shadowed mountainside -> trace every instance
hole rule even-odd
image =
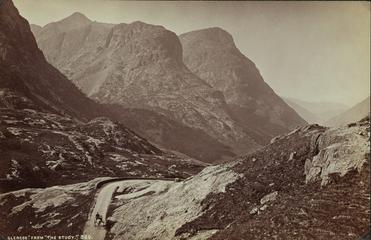
[[[231,110],[231,114],[236,121],[240,123],[249,134],[260,140],[259,142],[264,144],[274,136],[288,131],[298,126],[304,125],[306,122],[273,91],[264,81],[254,63],[240,52],[235,45],[232,36],[227,32],[220,28],[209,28],[181,34],[179,37],[183,47],[183,58],[187,67],[199,77],[224,94],[228,106]]]

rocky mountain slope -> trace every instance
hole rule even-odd
[[[346,111],[349,107],[345,105],[340,103],[330,102],[310,102],[297,99],[293,98],[289,98],[283,97],[284,101],[290,106],[301,116],[309,123],[315,123],[319,124],[326,125],[328,120]],[[356,121],[362,118],[362,116],[358,119],[353,119]]]
[[[12,109],[0,107],[0,153],[2,157],[0,161],[1,168],[0,173],[0,192],[27,187],[42,187],[86,181],[100,176],[133,177],[187,177],[201,170],[203,165],[186,158],[182,159],[173,154],[162,151],[122,125],[103,118],[97,118],[85,123],[76,121],[66,116],[62,116],[50,113],[39,112],[31,108],[23,109]],[[29,102],[28,107],[33,105]]]
[[[81,14],[76,13],[58,22],[47,24],[39,33],[35,33],[38,44],[50,62],[64,73],[86,94],[102,103],[111,104],[118,104],[126,107],[153,110],[187,126],[204,132],[212,138],[233,149],[233,153],[254,149],[259,146],[229,115],[229,109],[225,102],[223,94],[215,90],[207,83],[193,74],[183,63],[182,56],[182,47],[177,36],[163,27],[137,22],[125,24],[110,25],[91,21]],[[189,138],[184,140],[190,142]]]
[[[338,126],[347,124],[353,122],[357,121],[363,117],[364,116],[370,113],[370,97],[366,98],[366,99],[347,110],[336,116],[330,119],[326,122],[326,125],[331,126]]]
[[[168,182],[160,181],[152,183],[145,182],[124,188],[119,188],[114,197],[108,216],[111,223],[107,228],[109,232],[105,239],[270,239],[357,239],[369,230],[370,199],[369,156],[370,139],[369,117],[348,126],[328,129],[317,125],[310,125],[296,129],[288,134],[275,138],[270,144],[254,153],[240,158],[233,162],[216,166],[208,167],[198,174],[180,182]],[[0,195],[0,208],[15,216],[24,216],[32,209],[39,209],[37,201],[52,191],[66,192],[64,200],[57,205],[57,212],[50,208],[36,210],[43,216],[60,213],[55,219],[66,224],[66,218],[70,213],[62,209],[69,205],[70,185],[64,189],[50,188],[41,191],[27,190]],[[45,231],[61,228],[58,222],[53,224],[46,217],[32,224],[51,226]],[[34,232],[36,227],[26,224],[18,233]],[[81,196],[90,184],[86,184],[75,190],[75,196]],[[81,230],[83,223],[73,219]],[[79,197],[76,205],[87,199]],[[26,205],[21,203],[24,198],[28,199]],[[12,217],[11,221],[17,221],[16,217]]]
[[[187,67],[199,77],[224,94],[227,103],[231,110],[235,120],[243,125],[248,132],[257,138],[260,137],[263,143],[270,140],[274,135],[283,133],[297,126],[305,124],[304,120],[278,96],[274,92],[264,81],[254,63],[240,52],[235,45],[232,36],[227,32],[219,28],[209,28],[186,33],[179,36],[183,47],[183,58]]]
[[[211,137],[204,132],[181,123],[170,118],[162,114],[147,109],[131,108],[126,108],[116,105],[109,105],[110,113],[111,118],[123,123],[128,127],[157,145],[186,155],[204,162],[214,163],[220,160],[236,157],[232,148],[221,143],[216,139]]]
[[[289,134],[275,139],[271,144],[252,154],[241,158],[233,163],[207,168],[197,175],[182,182],[163,185],[152,185],[145,189],[141,188],[135,191],[118,193],[112,212],[112,219],[116,222],[111,229],[111,238],[116,239],[144,239],[148,237],[155,239],[356,239],[368,231],[370,210],[369,147],[369,118],[350,127],[328,129],[315,125],[299,128]],[[136,223],[134,227],[128,228],[129,220]],[[153,192],[149,196],[146,192]],[[143,219],[144,214],[147,219]]]
[[[198,171],[203,168],[202,164],[194,162],[188,158],[180,158],[157,148],[144,139],[122,125],[103,118],[99,118],[88,121],[81,121],[101,114],[104,108],[86,97],[68,80],[57,70],[47,62],[38,48],[27,21],[22,18],[10,0],[1,1],[0,10],[0,126],[0,165],[0,188],[1,192],[12,190],[24,187],[41,187],[85,181],[101,176],[187,176]],[[178,174],[180,166],[184,167],[184,172]]]

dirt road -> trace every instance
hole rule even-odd
[[[89,217],[87,222],[84,228],[84,235],[90,235],[93,240],[104,240],[106,234],[106,230],[104,226],[96,226],[94,222],[96,213],[98,213],[103,216],[104,224],[106,221],[106,215],[114,193],[117,189],[119,192],[128,187],[144,187],[149,185],[157,181],[170,181],[167,179],[161,180],[133,179],[128,180],[119,180],[105,184],[97,193],[95,199],[95,203]]]

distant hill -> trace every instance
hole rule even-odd
[[[313,102],[305,101],[293,98],[283,97],[284,101],[290,106],[302,117],[309,123],[314,123],[325,124],[326,121],[335,116],[347,110],[349,106],[340,103],[332,102]]]
[[[344,125],[348,123],[355,122],[363,118],[368,114],[370,113],[370,97],[367,97],[366,99],[359,103],[342,113],[332,118],[326,122],[326,125],[331,126],[337,126]]]

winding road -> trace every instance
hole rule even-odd
[[[84,228],[83,234],[92,236],[92,240],[104,240],[107,232],[104,226],[97,226],[94,224],[96,212],[103,216],[103,221],[106,222],[107,216],[107,212],[112,200],[113,195],[117,189],[118,192],[124,191],[123,190],[128,187],[138,186],[149,185],[154,182],[159,181],[173,181],[176,179],[151,179],[139,178],[137,179],[127,179],[115,180],[112,182],[107,183],[102,186],[100,190],[96,193],[95,198],[95,202],[93,206],[93,210],[91,211],[87,222]]]

